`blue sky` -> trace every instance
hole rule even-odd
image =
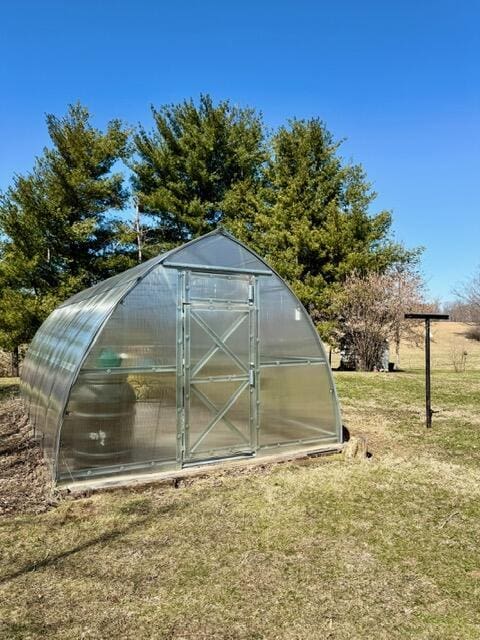
[[[92,110],[95,124],[102,126],[114,116],[133,124],[150,124],[149,105],[178,101],[204,92],[261,110],[268,125],[274,128],[291,117],[322,117],[336,137],[347,139],[342,148],[343,156],[363,164],[379,196],[373,209],[393,209],[395,237],[409,246],[424,245],[423,269],[431,294],[448,300],[454,286],[471,275],[479,265],[480,197],[480,2],[473,0],[343,1],[198,1],[170,2],[143,0],[14,1],[0,4],[0,189],[8,186],[14,173],[27,171],[47,141],[44,113],[63,114],[68,103],[80,100]]]

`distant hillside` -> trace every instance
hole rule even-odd
[[[433,322],[432,327],[431,360],[433,369],[442,369],[453,370],[453,359],[454,353],[458,354],[463,351],[467,351],[466,364],[466,370],[480,370],[480,342],[466,338],[470,325],[459,322]],[[406,369],[423,368],[424,360],[423,327],[422,328],[422,341],[420,347],[402,344],[400,351],[400,367]],[[391,360],[396,361],[394,349],[391,350]]]
[[[459,322],[433,322],[432,327],[431,360],[433,369],[454,370],[453,362],[454,356],[459,357],[462,351],[467,351],[466,364],[466,370],[480,370],[480,342],[466,338],[466,334],[470,327],[468,324]],[[400,359],[398,363],[394,346],[391,345],[390,360],[394,362],[402,369],[418,369],[424,367],[424,325],[419,326],[419,346],[402,343],[400,351]],[[332,357],[332,366],[337,367],[339,363],[339,355],[334,353]]]

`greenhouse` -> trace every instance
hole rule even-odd
[[[27,352],[22,371],[22,392],[31,422],[57,482],[70,482],[87,478],[163,472],[221,460],[264,456],[285,451],[318,451],[336,447],[341,441],[341,422],[335,388],[325,351],[307,312],[288,286],[261,258],[224,230],[216,230],[74,295],[51,313],[38,331]]]

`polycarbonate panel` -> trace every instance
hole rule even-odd
[[[55,310],[39,329],[27,352],[24,370],[22,374],[22,393],[25,399],[30,420],[35,428],[37,434],[42,436],[42,442],[46,457],[55,463],[57,436],[66,401],[70,392],[70,388],[83,358],[96,334],[117,301],[117,296],[122,295],[128,287],[124,286],[91,298],[87,301],[65,305]]]
[[[328,365],[318,364],[299,364],[262,367],[260,375],[260,446],[272,446],[303,442],[333,443],[339,441],[336,401],[333,385],[328,370]]]
[[[177,278],[176,272],[166,269],[159,265],[141,280],[116,307],[91,350],[82,369],[113,368],[148,370],[164,366],[176,367],[176,312]],[[104,356],[109,353],[117,356],[118,362],[114,362],[109,366],[108,357]]]
[[[176,372],[132,374],[126,374],[121,371],[81,372],[71,392],[61,436],[59,456],[59,475],[64,479],[82,477],[97,473],[128,472],[130,468],[144,469],[155,463],[174,462],[177,456],[176,393]]]
[[[177,274],[158,265],[135,286],[116,307],[96,340],[83,364],[79,377],[72,390],[67,410],[68,415],[62,430],[61,446],[62,474],[106,468],[164,460],[176,460],[176,314]]]
[[[192,307],[190,311],[190,353],[191,375],[203,377],[213,376],[245,374],[249,367],[249,311],[218,309],[208,309]],[[213,340],[218,335],[219,341]],[[218,342],[225,346],[219,346]]]
[[[187,459],[191,458],[206,459],[220,455],[225,455],[252,451],[252,444],[250,440],[250,396],[247,381],[213,382],[191,385],[190,414],[187,447]],[[220,411],[229,404],[231,405],[219,419]]]
[[[67,300],[62,306],[85,300],[93,296],[96,296],[107,291],[115,289],[119,286],[130,285],[129,289],[144,277],[158,264],[159,264],[176,250],[174,249],[154,257],[121,273],[102,281],[95,285],[76,294]]]
[[[270,277],[259,277],[260,337],[260,360],[262,364],[286,359],[311,358],[319,358],[326,359],[323,347],[307,313],[298,299],[278,276],[274,275]]]
[[[190,276],[190,285],[189,299],[194,301],[199,300],[208,301],[241,302],[248,303],[250,278],[248,276],[208,274],[192,272]]]
[[[41,357],[40,353],[43,351],[42,356],[46,359],[48,350],[47,341],[47,336],[50,331],[50,326],[55,324],[55,319],[58,311],[54,311],[45,321],[42,326],[40,331],[37,331],[27,352],[27,355],[22,366],[22,370],[21,387],[25,405],[27,412],[31,415],[36,413],[38,406],[40,392],[40,388],[36,386],[36,373]]]
[[[193,242],[178,250],[176,250],[166,259],[166,263],[173,265],[177,264],[196,265],[210,265],[216,268],[222,267],[226,269],[237,269],[257,271],[258,270],[267,271],[268,269],[265,264],[250,251],[239,243],[234,238],[227,235],[222,231],[205,236],[198,242]]]

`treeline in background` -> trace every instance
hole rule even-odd
[[[214,229],[220,224],[255,250],[289,283],[309,311],[323,338],[336,345],[345,333],[345,309],[353,316],[351,296],[355,296],[355,277],[361,285],[366,276],[389,277],[383,287],[398,292],[395,313],[398,322],[401,306],[426,304],[417,265],[421,250],[406,248],[392,238],[390,211],[372,211],[376,196],[361,165],[343,160],[339,145],[321,119],[291,120],[272,132],[265,125],[259,112],[204,95],[197,100],[151,108],[152,121],[134,128],[114,118],[103,131],[93,126],[88,109],[80,104],[70,105],[64,116],[46,115],[50,143],[25,175],[13,175],[11,186],[0,197],[0,347],[11,352],[18,365],[19,347],[27,344],[48,314],[67,297],[155,255]]]

